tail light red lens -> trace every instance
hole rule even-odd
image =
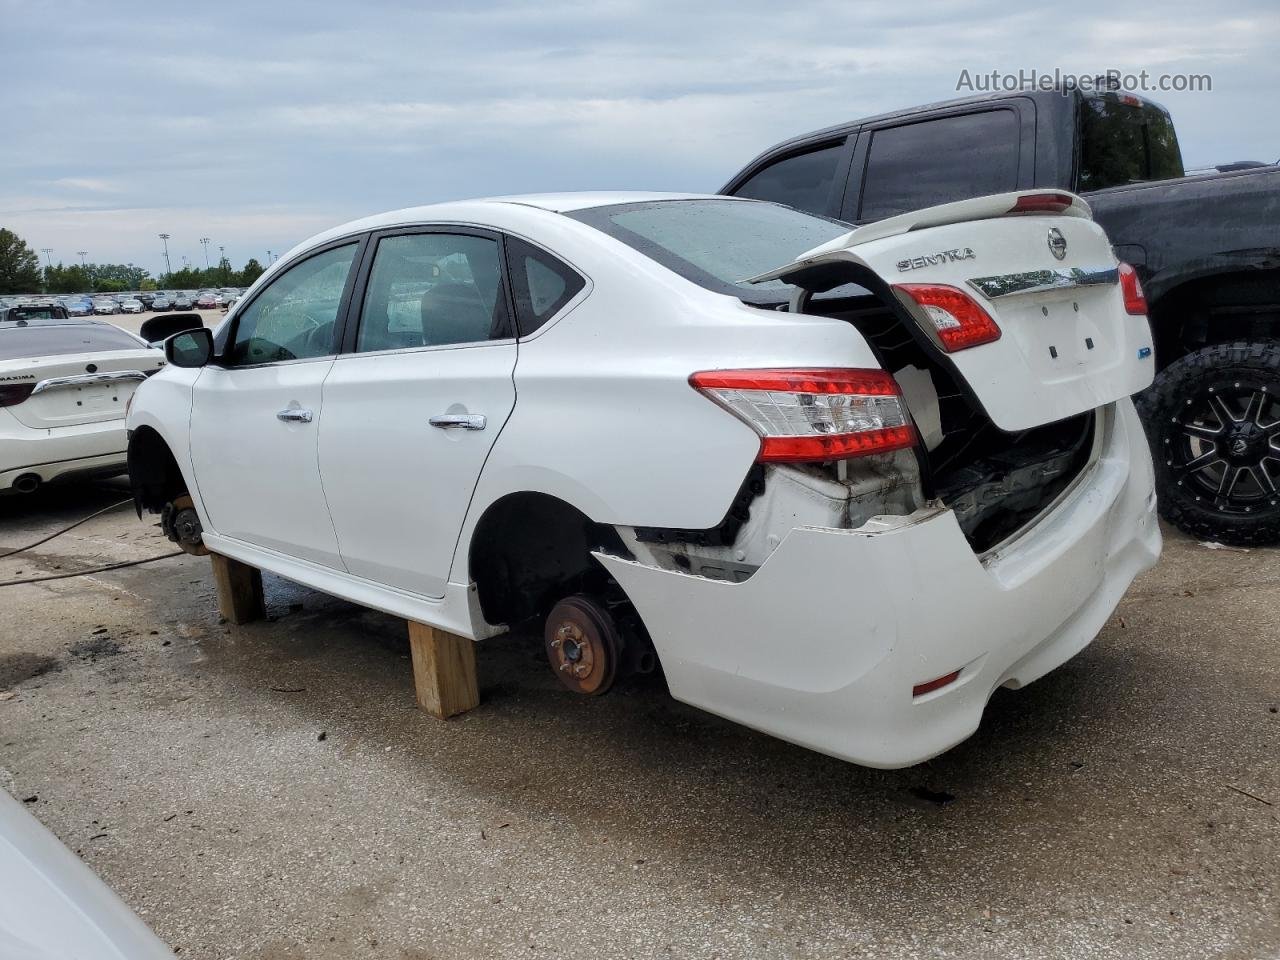
[[[23,402],[32,394],[35,386],[34,382],[15,384],[0,384],[0,407],[14,406]]]
[[[1023,195],[1016,200],[1014,206],[1009,210],[1009,214],[1059,214],[1065,212],[1072,204],[1073,198],[1067,194],[1049,192]]]
[[[900,291],[921,307],[933,325],[938,339],[945,350],[950,353],[996,341],[1001,337],[1001,330],[988,313],[970,296],[956,287],[936,284],[898,284],[893,289]]]
[[[692,374],[690,384],[753,428],[761,438],[759,462],[821,462],[889,452],[912,447],[918,438],[897,384],[886,371],[824,368],[820,369],[773,369],[708,371]]]
[[[1118,268],[1121,291],[1126,312],[1132,315],[1146,316],[1148,312],[1148,304],[1138,276],[1135,269],[1128,263],[1120,262]]]

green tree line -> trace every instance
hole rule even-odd
[[[0,227],[0,295],[44,293],[50,294],[116,292],[129,290],[188,289],[229,286],[246,287],[255,281],[265,269],[255,258],[251,258],[237,271],[225,257],[215,266],[203,269],[188,267],[152,278],[149,271],[133,264],[61,264],[41,268],[37,254],[14,232]]]

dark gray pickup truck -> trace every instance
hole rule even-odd
[[[770,148],[737,173],[720,192],[772,201],[857,224],[945,202],[1028,188],[1064,188],[1085,196],[1120,257],[1136,268],[1146,291],[1159,371],[1154,387],[1138,398],[1153,448],[1162,515],[1190,534],[1236,544],[1280,541],[1280,167],[1270,165],[1187,177],[1171,118],[1163,107],[1128,93],[1036,91],[949,101],[861,120],[799,136]]]

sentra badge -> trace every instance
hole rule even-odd
[[[972,248],[954,248],[912,258],[897,261],[897,269],[902,272],[953,262],[976,259],[976,255]]]

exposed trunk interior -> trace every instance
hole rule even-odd
[[[1015,433],[1000,431],[944,365],[933,358],[909,331],[897,313],[873,295],[809,302],[807,311],[843,319],[855,326],[875,351],[883,367],[897,375],[925,442],[923,474],[931,493],[952,509],[975,552],[985,552],[1012,535],[1052,504],[1089,462],[1094,444],[1095,415],[1091,412]]]

